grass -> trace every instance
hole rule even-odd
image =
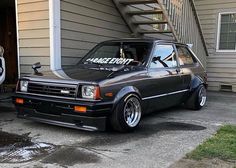
[[[213,159],[213,158],[217,158],[223,160],[232,160],[236,161],[236,126],[231,125],[227,125],[222,127],[221,127],[213,137],[207,140],[202,144],[198,146],[195,150],[188,154],[187,153],[187,158],[189,159],[200,160],[204,158]]]

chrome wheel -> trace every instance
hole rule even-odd
[[[199,102],[201,107],[203,107],[206,103],[207,96],[206,95],[206,91],[205,87],[202,87],[199,91]]]
[[[129,127],[133,127],[137,126],[141,118],[141,105],[139,99],[135,97],[132,97],[128,99],[125,104],[124,109],[124,118],[126,123]]]

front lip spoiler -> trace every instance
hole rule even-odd
[[[81,130],[90,131],[96,131],[100,130],[96,127],[83,125],[79,125],[71,123],[64,122],[47,119],[44,119],[36,117],[29,116],[25,117],[20,115],[18,115],[18,118],[27,119],[29,119],[37,122],[53,125],[65,127],[70,128]]]

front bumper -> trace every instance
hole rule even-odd
[[[17,116],[20,118],[28,119],[44,123],[73,128],[79,129],[97,131],[95,130],[104,131],[106,128],[106,123],[107,119],[110,114],[112,107],[112,102],[89,102],[74,100],[68,100],[53,98],[49,98],[41,96],[36,96],[20,94],[16,94],[13,98],[13,103],[15,104],[17,111]],[[79,113],[74,111],[74,106],[83,106],[87,108],[86,113]],[[17,104],[16,101],[17,98],[20,98],[24,100],[24,104]]]

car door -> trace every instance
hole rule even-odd
[[[176,56],[176,52],[173,44],[156,44],[152,55],[150,59],[149,67],[148,68],[148,72],[150,79],[148,83],[148,97],[144,98],[144,100],[148,101],[149,106],[149,110],[152,111],[166,108],[177,104],[181,102],[182,94],[185,91],[181,90],[183,82],[182,79],[179,74],[180,70],[177,63]]]

